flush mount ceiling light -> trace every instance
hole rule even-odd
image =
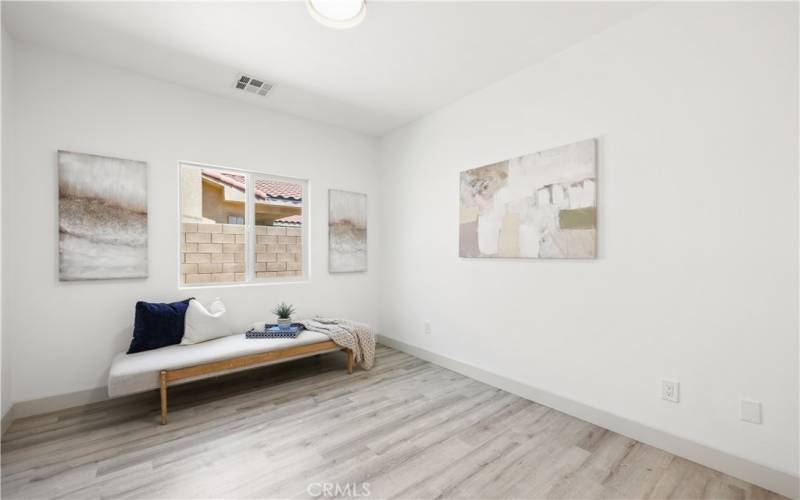
[[[313,18],[322,24],[331,28],[344,29],[353,27],[362,22],[366,15],[366,0],[306,0],[307,6],[310,13]]]

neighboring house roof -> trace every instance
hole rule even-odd
[[[276,219],[273,223],[273,225],[280,226],[302,226],[302,215],[292,215],[284,218]]]
[[[298,203],[302,201],[302,186],[298,184],[263,179],[254,181],[256,189],[255,194],[257,198],[264,200],[289,201]],[[211,169],[202,169],[203,175],[232,187],[242,192],[245,192],[245,180],[244,176],[229,173],[225,173]]]

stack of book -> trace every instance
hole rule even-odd
[[[250,329],[246,333],[246,338],[251,339],[276,338],[296,338],[303,329],[302,325],[295,323],[288,326],[282,326],[270,324],[265,324],[263,330]]]

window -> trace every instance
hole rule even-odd
[[[266,174],[183,163],[180,167],[180,214],[181,218],[180,281],[182,285],[199,285],[267,281],[296,281],[304,278],[306,274],[307,250],[305,196],[308,181],[266,175]]]

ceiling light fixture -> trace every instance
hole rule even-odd
[[[366,0],[306,0],[307,6],[310,13],[313,18],[322,24],[329,27],[339,29],[345,29],[354,27],[363,21],[366,15]]]

